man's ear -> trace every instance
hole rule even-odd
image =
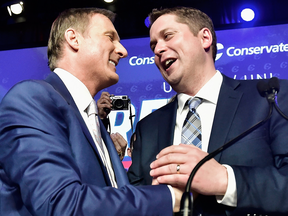
[[[208,28],[204,28],[200,30],[201,37],[202,41],[203,48],[206,50],[209,50],[210,46],[211,47],[213,40],[212,34],[210,30]]]
[[[67,43],[73,50],[77,51],[79,49],[78,36],[79,36],[77,32],[73,28],[69,28],[65,31],[64,36]]]

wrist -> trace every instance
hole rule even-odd
[[[221,176],[219,179],[220,180],[219,183],[219,191],[216,191],[218,192],[214,195],[219,195],[224,196],[227,190],[228,184],[228,175],[227,168],[225,166],[221,165],[222,167]]]

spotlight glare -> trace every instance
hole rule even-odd
[[[112,0],[103,0],[107,3],[112,3],[114,1]]]
[[[241,13],[241,17],[243,20],[248,22],[253,20],[255,16],[255,14],[253,10],[249,8],[246,8],[242,10]]]
[[[10,16],[12,16],[12,14],[11,10],[9,6],[7,6],[7,9]]]
[[[146,27],[149,28],[150,24],[150,22],[149,17],[146,17],[144,22]]]

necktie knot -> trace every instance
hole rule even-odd
[[[88,116],[93,115],[91,114],[98,115],[98,111],[95,100],[93,99],[87,108],[86,113],[87,111]]]
[[[102,150],[103,153],[103,147],[101,139],[100,125],[99,124],[98,117],[96,116],[98,112],[95,100],[93,99],[89,105],[86,110],[90,124],[90,125],[93,130],[94,135],[97,143],[100,147]]]
[[[197,107],[201,104],[202,100],[202,98],[194,97],[195,98],[190,98],[186,103],[186,104],[189,108],[189,109],[193,114],[197,112],[196,111]]]
[[[200,104],[202,101],[202,99],[197,97],[193,97],[195,98],[192,98],[187,101],[187,105],[189,106],[189,109],[192,113],[196,113],[195,112],[197,108]]]
[[[190,111],[189,111],[184,122],[182,130],[181,141],[184,144],[192,144],[200,148],[202,148],[201,134],[202,134],[201,129],[201,123],[199,115],[196,113],[196,109],[200,104],[202,100],[201,98],[195,97],[186,102],[187,107],[188,105]]]

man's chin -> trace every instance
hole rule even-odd
[[[119,76],[116,74],[118,76],[112,77],[111,77],[108,83],[108,86],[107,87],[117,84],[119,80]]]

